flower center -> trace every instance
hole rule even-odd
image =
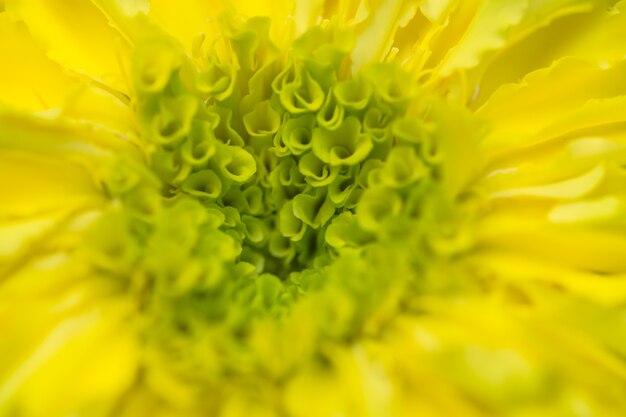
[[[231,60],[222,62],[214,47],[204,51],[195,59],[187,58],[176,46],[158,38],[138,49],[135,61],[138,117],[152,168],[167,191],[164,195],[173,201],[189,195],[204,206],[220,211],[226,210],[235,217],[230,225],[225,225],[241,250],[238,259],[254,266],[256,274],[269,273],[284,279],[292,272],[310,268],[317,259],[332,257],[334,249],[324,237],[338,215],[353,217],[359,200],[382,170],[383,162],[390,159],[383,178],[393,187],[405,187],[427,175],[428,169],[413,148],[391,152],[406,140],[393,134],[394,123],[405,117],[408,104],[414,95],[410,85],[402,92],[389,79],[395,80],[404,76],[396,66],[381,64],[351,77],[347,59],[349,50],[341,49],[337,38],[349,36],[330,29],[315,29],[296,40],[288,54],[281,57],[268,39],[266,21],[254,18],[242,27],[224,36],[224,46]],[[364,213],[361,217],[374,217],[383,222],[380,216]],[[409,141],[419,142],[421,138],[413,136]],[[376,233],[368,223],[369,232]]]
[[[135,107],[146,165],[120,158],[105,187],[120,202],[120,210],[101,223],[94,233],[94,242],[104,242],[96,261],[99,267],[133,279],[128,284],[136,295],[154,334],[161,334],[158,345],[170,345],[175,340],[194,340],[194,330],[211,328],[213,322],[229,328],[229,335],[245,334],[253,318],[283,316],[297,300],[328,285],[339,286],[327,294],[345,293],[342,297],[357,305],[364,295],[372,309],[387,296],[399,297],[399,289],[416,276],[426,252],[438,249],[424,240],[438,238],[432,228],[447,206],[438,184],[440,154],[423,115],[428,105],[410,77],[395,64],[375,64],[352,74],[349,66],[350,36],[333,27],[315,28],[294,41],[290,50],[281,55],[268,38],[268,22],[262,19],[252,19],[235,30],[230,26],[218,43],[206,46],[199,44],[194,58],[185,55],[179,46],[165,37],[153,38],[137,46],[133,64],[133,77],[136,93]],[[337,336],[359,331],[367,316],[365,309],[360,316],[340,321],[332,310],[319,313],[333,322],[323,329]],[[320,308],[335,308],[332,300]]]

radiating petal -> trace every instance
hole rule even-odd
[[[396,32],[399,27],[405,25],[417,11],[417,2],[413,1],[399,0],[394,0],[389,2],[381,1],[377,1],[369,2],[367,9],[367,18],[366,23],[361,24],[362,29],[357,28],[356,44],[352,53],[353,71],[355,72],[362,66],[367,63],[381,61],[388,54],[393,43]]]
[[[625,3],[621,2],[611,9],[612,1],[588,1],[584,0],[570,1],[555,0],[547,2],[540,1],[530,2],[534,13],[529,13],[512,34],[512,39],[487,66],[484,72],[477,79],[478,88],[471,106],[478,107],[501,85],[518,81],[537,69],[549,67],[553,62],[564,57],[577,57],[595,63],[603,63],[611,64],[622,59],[626,53],[626,46],[620,41],[626,34],[626,22]]]
[[[33,40],[24,25],[18,22],[13,22],[7,13],[0,13],[0,55],[11,63],[0,66],[0,101],[6,105],[31,111],[36,111],[59,107],[62,103],[68,89],[75,84],[76,80],[63,71],[61,66],[47,58],[44,52]]]
[[[133,381],[137,365],[137,348],[126,319],[129,312],[128,306],[114,297],[115,287],[104,281],[85,276],[86,270],[66,260],[51,257],[31,264],[12,279],[0,284],[0,330],[4,336],[0,339],[0,352],[5,359],[0,365],[0,413],[7,415],[23,415],[32,416],[45,415],[61,417],[73,413],[99,413],[113,410],[119,396]],[[58,381],[81,380],[80,384],[70,391]],[[20,321],[8,320],[9,317],[20,317]]]
[[[121,63],[128,55],[128,45],[116,30],[109,26],[105,17],[90,1],[74,0],[8,0],[6,7],[8,12],[17,19],[23,21],[32,35],[48,53],[49,57],[68,69],[92,78],[118,91],[127,92],[128,86],[121,69]]]
[[[468,28],[459,40],[437,66],[436,72],[444,77],[456,70],[473,68],[480,63],[486,53],[499,48],[506,44],[506,34],[509,28],[519,23],[523,17],[527,6],[527,0],[511,1],[504,2],[497,0],[486,0],[481,2]],[[441,36],[445,37],[445,30]]]
[[[608,66],[604,66],[574,59],[565,58],[554,63],[550,68],[539,70],[530,74],[519,84],[508,84],[501,87],[477,113],[478,116],[490,120],[492,124],[492,132],[484,144],[494,149],[509,150],[513,147],[527,147],[556,137],[540,135],[564,120],[569,120],[569,125],[554,131],[557,135],[584,128],[623,121],[624,117],[620,111],[621,95],[626,94],[626,76],[626,62],[621,62]],[[615,97],[616,102],[602,101]]]

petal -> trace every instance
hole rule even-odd
[[[553,223],[576,223],[595,222],[604,220],[613,219],[618,215],[623,216],[625,211],[623,199],[613,196],[610,196],[601,198],[562,204],[558,205],[551,209],[548,215],[548,220]]]
[[[4,235],[1,243],[0,268],[3,273],[10,273],[21,266],[25,260],[50,250],[62,250],[77,243],[73,236],[89,222],[89,218],[81,217],[88,212],[97,211],[108,205],[108,198],[101,186],[116,156],[116,152],[132,157],[137,153],[131,145],[109,134],[98,133],[85,126],[4,112],[0,112],[0,185],[2,192],[0,211],[0,229]]]
[[[68,89],[75,84],[76,80],[68,76],[59,65],[47,58],[44,52],[37,46],[22,23],[11,21],[7,13],[0,13],[0,55],[11,61],[10,65],[0,65],[0,101],[13,107],[31,111],[36,111],[59,107],[62,103]]]
[[[1,151],[0,156],[0,185],[3,195],[3,203],[0,209],[0,220],[9,217],[20,217],[54,211],[59,208],[92,206],[101,204],[103,200],[101,192],[94,183],[89,172],[79,166],[57,158],[41,156],[17,152]]]
[[[79,165],[62,159],[21,152],[1,150],[0,155],[0,185],[2,192],[0,211],[0,280],[11,275],[22,267],[27,260],[45,254],[50,251],[60,251],[73,248],[77,242],[72,237],[76,232],[71,229],[81,225],[80,216],[90,211],[103,207],[106,203],[104,195],[94,182],[90,173]]]
[[[118,91],[126,92],[128,87],[121,68],[121,62],[128,54],[129,47],[116,30],[109,26],[105,17],[91,2],[78,0],[8,0],[6,6],[9,13],[24,22],[32,35],[48,53],[49,57],[68,69],[88,76]]]
[[[505,2],[497,0],[487,0],[481,2],[476,13],[467,29],[459,40],[438,64],[435,70],[439,75],[444,77],[449,75],[456,70],[472,68],[478,65],[486,52],[497,49],[505,45],[507,30],[521,21],[528,5],[526,0],[509,1]],[[443,40],[447,34],[444,30],[441,35]]]
[[[211,22],[215,23],[219,15],[227,9],[228,5],[225,1],[211,1],[193,0],[182,2],[174,2],[167,0],[151,0],[149,17],[161,28],[179,41],[187,50],[191,49],[195,39],[202,33],[206,33],[212,40],[214,35],[209,32]]]
[[[563,263],[556,262],[548,257],[542,258],[531,258],[523,254],[502,250],[478,254],[471,260],[482,268],[487,268],[501,280],[524,287],[532,285],[555,285],[565,289],[569,293],[601,305],[612,306],[618,306],[626,300],[626,277],[623,273],[609,275],[586,270],[579,269]]]
[[[541,197],[559,199],[574,199],[582,197],[590,193],[597,188],[605,176],[606,171],[603,165],[599,165],[588,172],[577,177],[554,183],[529,187],[517,188],[510,188],[491,194],[492,199],[526,196],[524,197]]]
[[[295,2],[294,19],[295,20],[296,34],[299,35],[305,32],[309,28],[315,25],[318,18],[322,13],[324,6],[324,0],[303,0]]]
[[[201,40],[210,45],[214,41],[220,37],[221,21],[233,15],[247,17],[266,16],[272,19],[271,35],[273,40],[277,42],[285,42],[284,35],[289,32],[290,20],[294,10],[294,0],[271,1],[267,0],[243,0],[235,2],[229,2],[224,0],[210,1],[194,0],[176,3],[166,0],[151,0],[148,16],[163,30],[178,40],[186,50],[192,50],[195,44]],[[302,2],[299,21],[307,21],[312,19],[311,15],[316,8]],[[106,0],[95,0],[101,3]]]
[[[569,125],[556,130],[556,134],[570,132],[577,129],[622,121],[624,117],[619,110],[622,98],[618,96],[626,94],[626,62],[619,62],[612,66],[603,66],[575,59],[564,58],[549,68],[536,71],[528,75],[521,83],[502,86],[476,114],[480,117],[489,120],[492,124],[492,131],[484,145],[505,151],[521,144],[525,147],[539,143],[555,137],[542,135],[543,131],[547,131],[563,120],[569,120]],[[613,103],[601,100],[616,97]]]
[[[356,43],[353,50],[352,55],[353,66],[352,67],[354,73],[366,63],[382,61],[390,51],[396,32],[398,28],[405,25],[417,11],[417,5],[415,1],[395,0],[386,2],[384,1],[377,1],[369,2],[368,6],[363,9],[368,12],[364,15],[368,18],[355,28],[356,36]]]
[[[125,320],[129,312],[128,305],[112,296],[114,287],[111,281],[98,280],[84,275],[85,271],[80,267],[67,261],[50,260],[32,264],[0,287],[0,326],[3,336],[0,342],[0,351],[4,359],[0,365],[0,411],[23,415],[43,415],[60,416],[75,413],[81,414],[95,405],[100,410],[111,409],[133,381],[137,366],[136,345]],[[80,380],[81,384],[70,392],[59,381]]]
[[[551,224],[542,219],[534,219],[528,216],[521,217],[519,211],[513,210],[508,213],[500,215],[492,215],[482,220],[477,229],[479,246],[495,250],[505,250],[518,255],[564,265],[574,270],[579,269],[591,272],[608,273],[621,273],[626,272],[626,259],[621,255],[626,249],[626,238],[620,230],[604,230],[600,228],[557,224]]]
[[[502,84],[516,82],[536,69],[549,67],[554,61],[564,57],[576,57],[596,63],[604,62],[611,63],[623,59],[626,47],[621,40],[626,34],[626,15],[623,2],[611,9],[606,1],[597,2],[586,0],[555,0],[546,2],[531,2],[531,8],[525,18],[511,33],[511,40],[488,65],[478,81],[479,85],[478,93],[471,105],[477,109]]]
[[[60,114],[61,117],[90,124],[97,128],[114,131],[126,137],[133,135],[137,130],[135,122],[135,117],[131,108],[126,100],[122,100],[118,97],[92,83],[86,82],[82,82],[67,92]]]
[[[0,150],[24,152],[39,155],[47,158],[71,160],[87,168],[94,174],[117,155],[124,154],[133,158],[140,158],[140,153],[133,143],[110,132],[58,117],[53,114],[43,117],[26,115],[0,109]]]

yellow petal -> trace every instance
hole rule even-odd
[[[484,269],[488,269],[499,279],[525,288],[532,285],[556,285],[579,297],[608,306],[618,306],[626,300],[626,275],[622,274],[612,275],[606,275],[574,268],[567,264],[562,264],[549,259],[542,259],[532,258],[512,252],[501,251],[497,250],[476,255],[472,261]]]
[[[471,106],[479,107],[500,85],[517,81],[533,71],[550,66],[555,60],[568,56],[589,60],[595,63],[605,62],[610,63],[623,59],[626,49],[626,45],[621,41],[626,35],[626,14],[624,10],[625,3],[621,2],[611,10],[609,3],[613,2],[582,0],[552,0],[548,1],[531,1],[529,12],[511,34],[512,40],[489,65],[480,78],[479,93]]]
[[[116,30],[109,26],[105,17],[91,2],[80,0],[7,0],[7,10],[10,14],[23,21],[32,35],[48,53],[49,57],[64,67],[93,78],[119,91],[126,92],[128,87],[121,71],[120,62],[128,53],[128,46]]]
[[[213,33],[216,27],[215,24],[220,14],[229,9],[228,2],[221,0],[212,1],[192,0],[181,2],[174,2],[167,0],[151,0],[149,17],[162,29],[178,40],[186,50],[191,50],[195,40],[202,33],[206,34],[209,40],[215,39],[217,33]]]
[[[90,411],[91,406],[101,410],[110,409],[133,380],[137,364],[135,343],[124,321],[128,313],[128,305],[111,297],[112,282],[99,281],[83,275],[80,270],[53,266],[48,272],[39,268],[29,269],[0,287],[0,310],[4,319],[0,321],[3,337],[0,341],[0,351],[5,359],[0,365],[0,413],[10,410],[20,415],[39,415],[59,416]],[[68,390],[60,381],[81,380],[74,389]]]
[[[304,33],[309,28],[315,25],[319,16],[321,16],[324,5],[324,0],[306,0],[295,2],[294,18],[295,22],[296,32],[297,35]]]
[[[611,185],[614,180],[620,181],[622,175],[618,167],[626,162],[626,134],[618,127],[611,125],[596,130],[589,136],[583,133],[580,137],[574,134],[566,140],[556,140],[548,146],[540,144],[516,151],[509,156],[492,164],[489,168],[489,174],[481,180],[482,187],[492,193],[497,193],[508,190],[556,184],[583,176],[588,172],[601,165],[605,166],[606,179],[601,186],[603,192],[614,191],[618,189]]]
[[[484,58],[485,53],[501,47],[506,43],[506,33],[509,28],[520,22],[524,15],[527,5],[527,0],[520,0],[503,2],[499,0],[484,0],[480,5],[467,30],[459,41],[438,65],[437,72],[444,77],[450,75],[454,70],[471,68],[479,64],[480,60]]]
[[[608,67],[573,59],[564,58],[547,69],[539,70],[528,75],[521,83],[502,86],[477,113],[479,117],[487,119],[492,123],[492,132],[485,142],[485,146],[503,150],[530,146],[555,137],[549,135],[551,129],[555,129],[553,135],[577,129],[625,120],[620,111],[621,95],[626,94],[626,62],[621,62]],[[606,102],[601,100],[614,97],[616,102]],[[568,126],[557,125],[564,120],[570,122]]]
[[[35,43],[22,23],[10,21],[8,13],[0,13],[0,56],[10,59],[11,63],[0,66],[0,102],[13,107],[31,111],[36,111],[59,107],[62,103],[69,88],[74,85],[76,81],[63,72],[60,66],[46,57],[45,53]]]
[[[368,19],[361,25],[364,29],[357,29],[356,43],[352,53],[353,69],[354,73],[362,66],[367,63],[380,61],[386,56],[390,49],[396,32],[399,27],[406,24],[417,11],[417,5],[414,1],[392,0],[390,1],[378,1],[370,2],[368,9]]]
[[[450,8],[453,3],[453,0],[424,0],[420,5],[420,9],[423,14],[429,21],[434,22],[440,20],[446,11]]]
[[[141,157],[138,148],[126,138],[113,133],[77,122],[60,118],[53,114],[48,117],[32,116],[4,110],[0,108],[0,151],[9,150],[36,154],[51,158],[71,160],[94,172],[101,166],[111,160],[115,155],[125,154],[131,157]],[[114,112],[107,117],[116,117]],[[72,113],[70,105],[70,114],[80,114]]]
[[[2,265],[4,259],[21,251],[31,249],[36,243],[36,239],[43,235],[45,236],[55,232],[56,227],[67,217],[68,212],[62,211],[57,212],[47,213],[45,215],[29,217],[25,219],[16,219],[9,221],[0,221],[0,265]]]
[[[521,188],[514,188],[500,191],[491,195],[492,198],[527,197],[539,197],[559,199],[574,199],[582,197],[591,192],[598,186],[605,176],[605,169],[601,164],[590,171],[578,177],[555,183],[538,186]]]
[[[609,230],[589,227],[551,224],[543,219],[535,219],[520,216],[519,212],[513,211],[507,215],[491,215],[482,220],[477,228],[479,246],[491,249],[508,251],[534,259],[541,259],[589,271],[609,273],[626,272],[626,258],[622,255],[626,250],[626,238],[620,230]]]
[[[128,103],[123,102],[119,98],[103,89],[93,84],[87,83],[82,83],[69,91],[65,100],[60,114],[61,116],[96,125],[101,128],[114,131],[124,135],[129,136],[137,130],[134,119],[134,115]]]
[[[548,215],[548,221],[555,223],[573,223],[596,222],[608,219],[612,219],[619,214],[623,216],[625,209],[624,201],[616,196],[611,196],[586,201],[582,201],[558,205],[551,209]]]
[[[89,172],[79,166],[57,158],[35,155],[19,152],[1,151],[0,156],[0,189],[2,189],[2,205],[0,205],[0,219],[29,216],[72,207],[82,207],[103,204],[103,195],[94,182]]]

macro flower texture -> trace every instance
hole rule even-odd
[[[0,0],[0,305],[0,417],[621,417],[626,411],[626,0]]]

